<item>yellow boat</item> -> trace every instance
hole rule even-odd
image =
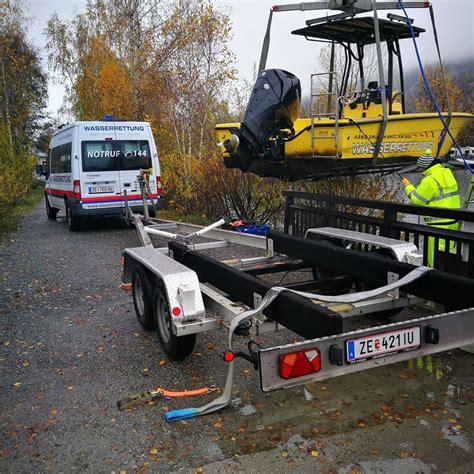
[[[400,168],[414,162],[428,148],[439,157],[447,155],[460,131],[474,118],[472,114],[447,111],[441,114],[451,133],[446,133],[439,115],[435,113],[406,113],[404,85],[399,40],[418,35],[425,30],[406,23],[402,18],[389,14],[389,20],[367,17],[357,18],[353,12],[349,17],[326,18],[307,21],[307,26],[292,33],[310,39],[341,44],[359,63],[359,90],[347,90],[351,58],[344,68],[345,72],[339,84],[335,72],[313,74],[311,78],[311,112],[309,118],[298,118],[301,94],[299,79],[289,72],[277,69],[267,69],[260,72],[242,122],[215,125],[216,132],[226,166],[254,173],[261,176],[271,176],[293,180],[372,172]],[[376,37],[387,44],[388,58],[388,78],[380,77],[387,84],[382,89],[376,81],[365,84],[362,60],[364,47],[376,42]],[[393,85],[393,60],[398,60],[399,84],[398,91]],[[325,75],[334,89],[321,90],[321,79]]]

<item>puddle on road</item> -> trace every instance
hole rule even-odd
[[[352,465],[337,470],[337,474],[352,474],[361,472],[374,474],[379,473],[391,473],[389,472],[408,474],[419,474],[432,472],[433,468],[429,465],[415,458],[408,459],[399,459],[383,460],[372,462],[361,462],[356,465]]]
[[[213,441],[226,458],[277,448],[288,453],[296,451],[306,456],[324,451],[326,436],[345,434],[347,442],[360,430],[388,423],[402,424],[405,419],[420,419],[420,430],[440,430],[439,435],[467,452],[471,447],[468,437],[464,436],[459,419],[462,406],[472,399],[471,377],[466,380],[472,365],[471,355],[456,351],[416,359],[286,390],[282,390],[265,394],[259,390],[257,377],[249,384],[237,383],[230,409],[215,415],[216,436]],[[250,392],[248,385],[253,386],[254,393]]]
[[[461,430],[456,427],[456,425],[450,424],[442,428],[443,438],[453,445],[457,446],[467,452],[471,452],[471,444],[468,438],[463,434],[462,434]]]
[[[239,411],[240,414],[246,416],[251,415],[257,412],[257,410],[253,405],[249,404],[242,407]]]

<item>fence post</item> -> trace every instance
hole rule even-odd
[[[326,201],[326,210],[325,208],[326,214],[326,219],[325,226],[332,227],[337,227],[337,220],[335,216],[334,217],[334,213],[336,209],[336,205],[334,201]]]
[[[284,232],[288,234],[290,232],[288,232],[290,224],[294,226],[294,222],[292,223],[290,221],[290,217],[291,207],[294,203],[294,198],[289,196],[286,196],[285,200],[284,215]]]
[[[395,238],[399,238],[399,231],[391,228],[391,224],[397,222],[397,212],[388,206],[384,206],[384,211],[383,220],[380,231],[380,235],[386,237]]]

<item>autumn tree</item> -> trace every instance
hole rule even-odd
[[[448,112],[450,104],[451,111],[464,112],[472,113],[474,110],[474,91],[473,93],[474,80],[471,73],[467,72],[460,74],[453,72],[445,72],[444,77],[440,66],[424,66],[425,74],[433,94],[442,112]],[[436,112],[435,107],[425,87],[423,79],[420,74],[414,93],[414,104],[416,112]],[[458,134],[458,141],[460,144],[469,143],[474,134],[474,124],[470,124]]]
[[[52,15],[48,21],[45,33],[48,39],[47,48],[50,67],[57,80],[66,87],[66,102],[71,113],[80,119],[93,113],[103,114],[109,112],[105,107],[128,111],[125,118],[144,119],[146,100],[142,95],[143,82],[151,71],[151,67],[161,63],[173,48],[162,39],[162,27],[167,15],[164,3],[158,0],[88,0],[85,10],[71,20],[61,20],[57,14]],[[86,89],[99,85],[99,90],[96,96]],[[91,104],[90,100],[97,100],[97,104]]]
[[[448,104],[448,99],[452,110],[461,111],[467,107],[463,102],[463,90],[455,83],[454,78],[451,74],[445,74],[444,81],[440,66],[425,66],[424,68],[426,77],[435,98],[441,110],[446,111],[449,109]],[[415,112],[435,112],[435,108],[433,103],[427,92],[422,76],[419,75],[417,84],[415,90]]]
[[[166,78],[169,93],[174,98],[171,111],[172,124],[175,134],[176,146],[181,156],[196,154],[201,159],[203,155],[203,148],[210,145],[214,139],[209,140],[209,133],[215,122],[215,112],[219,107],[219,102],[223,100],[222,92],[234,78],[235,72],[233,68],[234,56],[228,46],[231,28],[228,16],[216,10],[210,2],[188,2],[178,2],[174,13],[164,27],[165,36],[176,28],[188,28],[190,34],[181,42],[179,53],[172,55],[166,63],[163,72]]]
[[[22,13],[20,3],[12,2],[5,7],[5,15],[1,17],[0,42],[0,119],[5,121],[10,145],[11,147],[27,149],[31,142],[39,122],[42,118],[47,95],[46,82],[46,77],[41,67],[41,63],[37,50],[26,40],[26,32],[22,26],[25,20]]]
[[[33,143],[39,127],[44,116],[45,100],[47,96],[46,77],[41,68],[41,63],[37,50],[27,41],[24,26],[26,22],[23,12],[23,5],[15,0],[3,5],[0,28],[0,213],[5,212],[11,204],[26,193],[32,181],[32,172],[34,165],[34,159],[31,154]]]
[[[103,37],[96,37],[91,40],[89,51],[80,57],[80,72],[74,85],[74,93],[78,99],[73,105],[74,114],[84,120],[93,120],[104,115],[105,113],[109,113],[116,117],[135,117],[136,115],[133,86],[129,72],[125,66],[110,49]]]

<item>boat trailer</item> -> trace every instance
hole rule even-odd
[[[225,329],[228,335],[228,349],[222,357],[228,365],[228,376],[222,396],[202,407],[168,411],[164,416],[168,422],[210,413],[225,407],[230,403],[234,371],[234,359],[240,357],[250,362],[259,373],[261,389],[266,392],[291,387],[469,345],[474,343],[474,280],[422,266],[422,258],[414,244],[394,239],[330,227],[309,229],[304,239],[271,230],[266,237],[218,229],[223,224],[222,220],[207,227],[155,219],[134,214],[127,209],[128,220],[135,224],[142,246],[124,250],[123,282],[131,284],[135,310],[140,324],[146,329],[156,329],[161,346],[170,359],[183,359],[192,353],[197,334],[206,331]],[[428,316],[346,332],[347,322],[353,317],[370,314],[383,317],[385,321],[407,307],[426,303],[439,310]],[[264,256],[218,261],[202,252],[234,245],[263,250]],[[264,333],[285,330],[298,334],[304,341],[275,347],[262,348],[252,339]],[[279,286],[259,277],[282,272],[312,276],[308,279]],[[233,338],[240,335],[249,337],[248,352],[234,351]],[[167,247],[154,248],[151,235],[167,239]]]

